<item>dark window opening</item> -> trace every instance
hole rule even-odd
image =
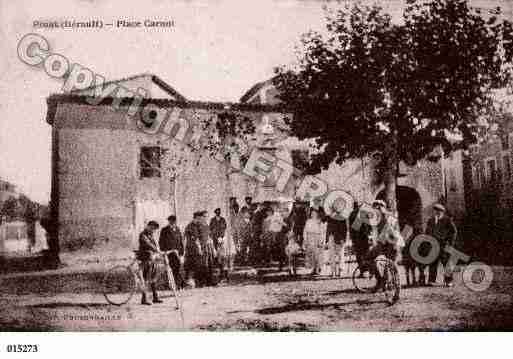
[[[156,146],[149,147],[142,147],[140,153],[140,178],[146,178],[161,177],[161,164],[162,152],[160,147]]]
[[[307,171],[309,168],[310,162],[310,158],[308,150],[291,150],[291,155],[293,163],[292,164],[294,168],[302,172]]]

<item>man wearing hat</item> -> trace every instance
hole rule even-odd
[[[176,283],[179,289],[183,287],[183,281],[180,273],[181,259],[184,254],[184,250],[182,234],[176,223],[176,216],[172,215],[168,217],[168,225],[162,228],[159,239],[159,245],[161,250],[166,251],[175,250],[176,252],[172,252],[168,254],[169,265],[172,271]]]
[[[245,265],[249,263],[250,259],[251,251],[254,247],[253,243],[254,237],[253,238],[254,228],[250,218],[250,214],[247,208],[242,208],[240,214],[241,212],[241,219],[238,221],[236,230],[237,234],[237,244],[240,249],[239,254],[240,263]]]
[[[217,256],[217,260],[221,273],[222,277],[227,280],[228,278],[228,270],[230,259],[228,255],[227,247],[233,244],[228,239],[226,235],[227,223],[225,219],[221,215],[221,209],[219,208],[214,209],[215,216],[211,218],[209,225],[210,233]]]
[[[446,246],[454,246],[457,235],[457,229],[451,218],[446,215],[446,210],[444,206],[438,203],[433,206],[433,216],[428,220],[426,228],[426,234],[437,240],[440,246],[440,252],[434,262],[429,265],[429,276],[428,281],[430,285],[434,285],[436,282],[439,263],[442,264],[444,271],[444,285],[449,287],[453,285],[452,269],[448,267],[449,254],[444,250]]]
[[[157,274],[156,259],[160,251],[158,244],[153,236],[155,231],[159,228],[159,224],[154,221],[149,221],[144,229],[139,236],[139,243],[138,258],[141,262],[142,271],[144,280],[147,286],[149,283],[153,296],[153,303],[162,303],[158,296],[156,288]],[[141,304],[146,305],[151,305],[147,298],[146,292],[143,288],[142,295]]]
[[[227,223],[225,219],[221,215],[221,209],[217,207],[214,211],[215,215],[210,221],[209,228],[210,228],[210,232],[216,251],[219,250],[219,247],[222,241],[225,236],[227,227]]]

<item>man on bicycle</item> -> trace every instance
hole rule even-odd
[[[378,225],[373,227],[371,235],[372,245],[368,254],[371,268],[370,269],[377,279],[376,291],[382,287],[383,283],[383,279],[378,269],[375,261],[378,256],[382,255],[394,262],[396,262],[400,247],[404,246],[404,240],[400,232],[397,219],[387,210],[385,201],[380,200],[375,200],[372,205],[374,209],[378,211],[380,218]]]

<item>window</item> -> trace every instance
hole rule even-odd
[[[297,169],[301,171],[305,171],[309,168],[310,159],[308,150],[296,149],[291,151],[292,163],[294,169]]]
[[[160,147],[156,146],[149,147],[142,147],[140,153],[140,178],[146,178],[161,177],[161,162],[162,152]]]
[[[508,155],[504,155],[503,158],[503,175],[505,180],[511,178],[511,167],[510,156]]]

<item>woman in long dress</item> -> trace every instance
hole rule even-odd
[[[321,264],[322,253],[324,246],[326,232],[325,225],[321,220],[317,209],[311,209],[310,217],[306,222],[303,234],[304,242],[306,265],[312,269],[311,275],[320,274],[322,262]]]

